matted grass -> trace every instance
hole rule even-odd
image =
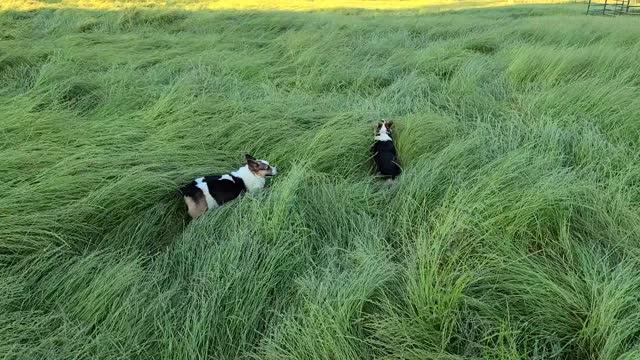
[[[0,15],[0,329],[0,359],[554,359],[640,359],[640,211],[640,120],[640,27],[637,19],[585,17],[583,5],[534,5],[455,11],[350,9],[312,12],[227,10],[223,11],[186,11],[179,7],[101,10],[64,1],[11,2]],[[228,171],[240,165],[244,151],[269,160],[283,171],[262,193],[250,195],[185,226],[177,186],[198,175]],[[395,186],[384,187],[371,176],[370,150],[374,120],[393,116],[404,174]]]

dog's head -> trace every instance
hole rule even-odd
[[[387,135],[391,136],[392,130],[393,121],[389,120],[384,120],[380,122],[379,122],[376,127],[376,136],[379,136],[383,134],[387,134]]]
[[[248,167],[254,175],[261,177],[266,177],[273,176],[277,174],[277,168],[272,166],[265,160],[257,160],[252,156],[246,153],[245,157],[247,162]]]

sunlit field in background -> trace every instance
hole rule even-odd
[[[0,359],[241,359],[640,360],[640,18],[586,17],[586,4],[532,4],[474,1],[160,1],[2,0],[0,7]],[[270,161],[282,171],[261,190],[186,224],[184,204],[175,189],[195,176],[227,172],[240,166],[245,152]],[[395,137],[404,172],[395,185],[387,186],[374,178],[370,152],[375,122],[385,116],[395,119]]]
[[[217,0],[112,0],[3,0],[0,9],[11,10],[57,9],[72,8],[91,10],[119,10],[132,8],[143,9],[177,9],[198,11],[199,10],[276,10],[299,11],[343,9],[391,10],[432,8],[439,9],[462,9],[472,7],[486,7],[519,4],[539,4],[566,3],[570,1],[556,0],[504,0],[500,1],[482,0],[342,0],[237,0],[233,1]]]

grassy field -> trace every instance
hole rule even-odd
[[[351,0],[342,10],[321,2],[269,2],[264,10],[252,10],[257,2],[148,1],[111,3],[73,0],[8,1],[0,5],[0,336],[0,359],[437,359],[442,360],[513,359],[640,360],[640,21],[634,18],[585,17],[585,4],[495,6],[491,3],[370,2]],[[264,189],[187,225],[176,187],[195,176],[228,171],[240,165],[245,151],[269,160],[283,172]],[[369,152],[375,120],[393,117],[404,174],[395,186],[385,187],[373,178]],[[440,12],[444,5],[460,7],[460,11]]]

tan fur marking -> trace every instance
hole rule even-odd
[[[184,199],[186,204],[188,208],[188,214],[194,219],[200,216],[208,210],[208,206],[204,197],[196,201],[190,197],[185,196]]]

